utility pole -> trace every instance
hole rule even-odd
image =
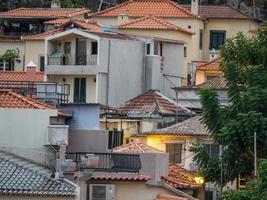
[[[255,130],[254,133],[254,175],[256,179],[257,173],[257,135]]]

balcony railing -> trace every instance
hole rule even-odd
[[[141,168],[141,164],[140,157],[138,154],[132,154],[110,153],[101,153],[81,152],[76,152],[72,153],[66,153],[66,157],[68,160],[72,159],[75,164],[76,162],[76,170],[81,171],[87,169],[98,171],[113,172],[119,172],[138,173]]]
[[[49,55],[48,58],[48,65],[96,65],[97,63],[97,55],[67,55],[57,56]]]
[[[70,93],[70,89],[69,84],[63,84],[48,82],[41,82],[21,81],[0,81],[0,89],[9,89],[16,92],[21,95],[30,97],[31,98],[47,103],[52,103],[56,104],[59,103],[68,103],[68,98]]]

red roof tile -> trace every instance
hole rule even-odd
[[[248,19],[248,17],[244,15],[237,10],[234,9],[229,6],[225,5],[200,5],[198,10],[200,11],[198,13],[200,17],[207,18],[226,19]],[[191,10],[191,5],[180,5],[190,12]]]
[[[117,27],[120,29],[143,29],[162,30],[169,30],[180,31],[189,34],[195,34],[183,28],[177,26],[169,22],[159,18],[152,16],[147,16],[145,17],[136,19],[126,23],[122,24]]]
[[[3,81],[27,81],[27,77],[26,72],[10,71],[0,71],[0,80]],[[34,81],[44,81],[44,73],[42,72],[37,72],[36,76],[36,80]]]
[[[189,18],[193,18],[197,17],[185,9],[181,6],[175,3],[170,0],[130,0],[126,2],[105,10],[98,13],[95,13],[91,16],[108,17],[113,17],[117,16],[122,13],[124,13],[132,17],[142,17],[146,16],[151,15],[158,17],[168,17]]]
[[[171,195],[163,194],[158,194],[155,200],[190,200],[188,198]]]
[[[90,30],[96,32],[101,32],[102,28],[102,27],[99,23],[91,21],[80,20],[76,19],[69,19],[63,18],[65,19],[60,18],[59,19],[51,20],[44,23],[47,24],[52,24],[60,26],[65,26],[72,23],[79,27],[79,28],[84,29]]]
[[[217,58],[211,61],[195,61],[192,63],[196,64],[196,69],[199,70],[205,70],[203,71],[210,70],[220,70],[220,58]]]
[[[63,29],[55,29],[50,31],[49,31],[38,34],[24,36],[23,35],[22,40],[30,40],[28,41],[35,40],[43,40],[47,37],[55,34],[61,32],[63,32]]]
[[[166,177],[162,177],[166,184],[177,189],[188,188],[197,188],[201,187],[201,185],[196,183],[196,182],[193,175],[187,170],[183,168],[177,164],[170,164],[168,170],[168,176]]]
[[[55,107],[50,105],[39,102],[28,97],[23,96],[9,90],[0,90],[0,100],[1,98],[0,104],[0,108],[8,108],[27,109],[51,109],[56,110],[58,111],[58,115],[63,116],[69,116],[69,115],[60,111]]]
[[[5,12],[0,12],[0,17],[3,18],[42,18],[49,19],[63,17],[71,17],[83,14],[88,12],[89,11],[84,8],[72,9],[59,9],[41,8],[20,8],[12,10]]]
[[[177,114],[177,112],[190,113],[190,111],[185,108],[180,107],[173,101],[159,92],[155,90],[149,90],[143,94],[136,97],[128,101],[124,104],[118,108],[121,112],[129,114],[131,113],[148,114],[155,114],[159,113],[164,114]]]
[[[96,172],[92,174],[92,179],[97,180],[105,180],[122,181],[148,181],[151,177],[143,175],[136,174],[124,173],[118,173],[100,172]]]
[[[113,152],[122,153],[132,153],[136,154],[143,153],[163,153],[163,152],[157,149],[143,143],[139,140],[137,139],[127,144],[120,146],[117,147],[113,149]]]

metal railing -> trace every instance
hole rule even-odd
[[[53,104],[62,103],[68,103],[69,93],[70,95],[70,89],[69,84],[62,84],[51,82],[46,82],[16,81],[0,81],[0,89],[6,89],[11,90],[21,95],[25,96],[47,103],[55,103]]]
[[[97,63],[97,55],[64,55],[59,57],[59,56],[48,55],[48,65],[96,65]]]
[[[122,172],[135,173],[139,173],[140,170],[142,166],[141,165],[140,156],[137,154],[133,154],[111,153],[103,153],[81,152],[74,152],[72,153],[66,153],[66,158],[69,159],[73,160],[77,165],[77,170],[83,170],[88,169],[97,171],[114,172]]]

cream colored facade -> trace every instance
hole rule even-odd
[[[41,63],[40,58],[41,56],[45,57],[45,53],[44,40],[27,40],[29,41],[24,41],[25,49],[25,65],[27,65],[30,61],[34,61],[32,62],[37,65],[38,69],[39,72],[40,70]]]
[[[86,102],[89,103],[96,103],[96,89],[97,91],[96,82],[96,76],[94,75],[84,75],[80,74],[82,75],[47,75],[47,81],[50,82],[63,83],[68,84],[70,85],[69,98],[69,102],[75,102],[73,101],[74,95],[74,79],[77,78],[86,78]]]
[[[219,76],[223,74],[220,70],[196,70],[196,74],[195,83],[197,85],[201,84],[207,81],[209,77],[215,77]]]

